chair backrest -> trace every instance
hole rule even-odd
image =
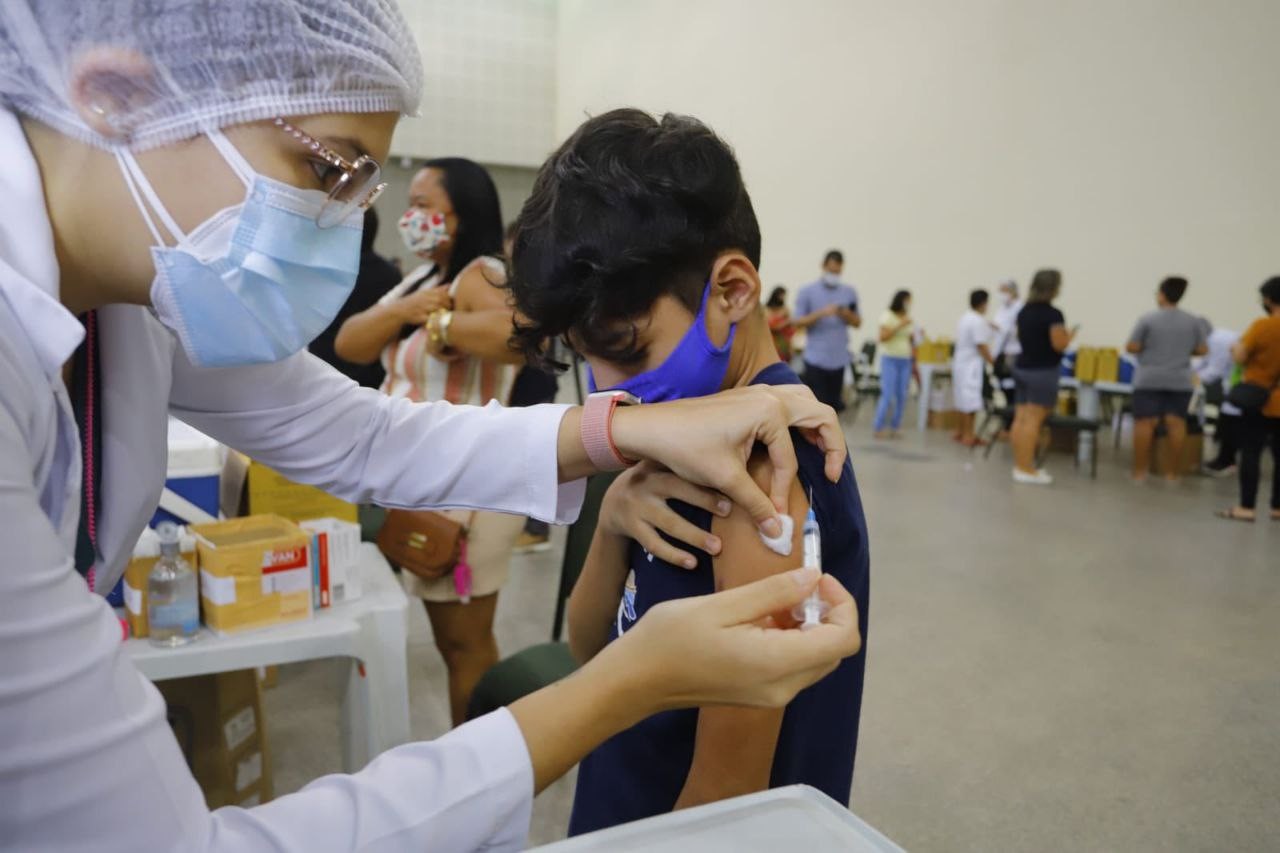
[[[863,344],[862,350],[863,362],[869,365],[874,363],[875,356],[877,351],[877,344],[873,341],[868,341]]]
[[[617,476],[617,472],[594,475],[588,479],[584,499],[578,519],[570,526],[567,533],[552,633],[552,639],[559,641],[563,628],[565,604],[584,566],[598,521],[601,504],[606,491]]]

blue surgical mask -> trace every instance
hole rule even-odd
[[[835,287],[839,282],[839,277],[837,274],[830,272],[824,272],[821,277],[823,284],[829,287]]]
[[[647,403],[710,395],[721,390],[728,369],[733,341],[736,333],[736,324],[732,324],[725,345],[718,347],[709,339],[706,326],[706,308],[711,288],[709,283],[704,290],[701,305],[692,325],[668,357],[658,367],[627,379],[609,390],[625,390]],[[589,374],[588,379],[591,392],[597,391],[593,375]]]
[[[320,229],[315,218],[327,198],[323,191],[302,189],[259,175],[220,132],[212,131],[207,136],[247,188],[244,203],[220,211],[185,235],[164,208],[132,154],[123,149],[116,152],[126,181],[157,244],[151,250],[156,269],[150,296],[155,317],[175,334],[192,364],[202,367],[222,367],[279,361],[303,349],[330,324],[351,293],[358,271],[363,212],[356,208],[347,220],[331,228]],[[177,245],[166,247],[151,213],[172,236]]]

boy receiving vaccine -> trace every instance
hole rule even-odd
[[[516,225],[510,288],[521,317],[516,339],[531,354],[541,353],[548,341],[563,337],[588,360],[593,389],[622,389],[647,402],[693,397],[748,384],[796,384],[800,380],[777,356],[760,302],[760,232],[734,153],[698,120],[669,114],[659,119],[629,108],[589,119],[544,165]],[[706,551],[683,552],[665,540],[642,544],[613,533],[607,515],[622,491],[637,495],[660,473],[642,466],[628,470],[612,485],[583,572],[569,602],[570,644],[576,657],[587,660],[665,600],[707,594],[801,565],[802,531],[811,506],[822,536],[822,568],[846,586],[858,602],[864,649],[779,711],[721,707],[659,713],[602,745],[582,763],[569,833],[577,834],[724,798],[795,783],[810,784],[843,803],[849,800],[859,720],[866,648],[869,561],[866,526],[855,478],[848,462],[837,484],[824,477],[824,454],[805,440],[794,441],[800,473],[789,500],[791,540],[768,546],[751,517],[734,507],[723,516],[713,500],[670,501],[670,509],[706,533]],[[749,465],[752,476],[766,486],[773,472],[766,454],[755,452]]]

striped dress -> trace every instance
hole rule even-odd
[[[507,405],[516,370],[515,365],[497,364],[468,356],[440,360],[428,352],[428,334],[425,328],[419,328],[407,337],[393,341],[384,348],[381,359],[387,375],[380,390],[393,397],[406,397],[414,402],[445,401],[456,404],[484,405],[493,400]],[[524,524],[524,519],[518,516],[486,512],[444,511],[458,522],[470,526],[466,558],[472,570],[472,598],[478,598],[494,594],[504,585],[508,575],[511,550]],[[454,602],[459,600],[452,574],[430,581],[407,572],[401,572],[402,582],[409,594],[430,602]],[[402,297],[418,283],[424,288],[448,286],[453,297],[462,272],[451,283],[441,283],[438,271],[429,263],[414,270],[380,300],[386,302]],[[501,262],[492,257],[482,257],[473,262],[462,273],[479,264],[500,275],[504,271]]]
[[[384,348],[381,360],[387,375],[380,389],[392,397],[405,397],[415,402],[442,401],[458,404],[484,405],[492,399],[507,404],[515,372],[514,366],[487,362],[467,355],[447,360],[435,357],[428,352],[428,332],[423,326],[404,338],[395,340]],[[403,281],[382,297],[380,304],[399,299],[421,282],[421,288],[448,286],[452,297],[463,274],[479,263],[501,276],[503,269],[501,262],[493,257],[482,257],[475,260],[450,283],[441,283],[439,271],[429,262],[408,273]]]

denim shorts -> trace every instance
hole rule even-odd
[[[1132,406],[1135,419],[1148,419],[1171,415],[1185,419],[1188,415],[1188,411],[1192,396],[1192,391],[1182,391],[1155,389],[1135,389],[1133,393]]]
[[[1014,366],[1013,371],[1015,385],[1016,403],[1021,404],[1032,404],[1051,409],[1057,405],[1060,370],[1057,366],[1046,368],[1024,368]]]

